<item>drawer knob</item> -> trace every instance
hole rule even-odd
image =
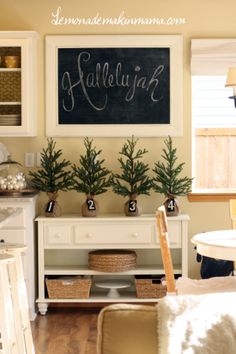
[[[132,237],[135,238],[139,237],[138,236],[138,233],[134,232],[136,233],[132,233]]]
[[[0,243],[5,243],[5,240],[4,239],[0,239]]]
[[[92,238],[92,234],[91,233],[87,233],[86,236],[87,240],[88,239]]]

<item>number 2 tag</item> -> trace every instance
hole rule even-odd
[[[95,203],[93,199],[87,199],[86,201],[88,208],[88,210],[96,210],[96,208]]]

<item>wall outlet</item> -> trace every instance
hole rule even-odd
[[[35,162],[35,158],[34,153],[28,152],[29,153],[25,153],[25,167],[34,167]]]
[[[37,167],[41,167],[41,159],[42,157],[40,152],[37,152],[36,157],[36,165]]]

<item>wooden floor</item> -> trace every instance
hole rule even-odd
[[[96,344],[97,322],[97,316],[100,309],[94,308],[50,308],[46,316],[38,315],[36,319],[32,324],[32,331],[35,347],[36,354],[96,354]]]

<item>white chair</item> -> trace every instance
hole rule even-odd
[[[9,267],[15,267],[15,260],[13,256],[0,254],[0,321],[1,343],[1,354],[21,354],[24,348],[23,343],[22,336],[18,336],[15,324],[15,319],[13,305],[13,298],[11,288],[9,273]]]
[[[12,333],[11,338],[8,342],[13,343],[14,342],[12,324],[12,317],[15,331],[16,342],[16,346],[11,344],[6,344],[6,340],[4,339],[3,348],[7,346],[7,345],[13,349],[8,353],[31,354],[35,354],[30,323],[29,318],[29,309],[25,282],[22,263],[22,254],[26,251],[26,246],[11,244],[2,244],[0,247],[0,256],[10,259],[8,263],[3,264],[2,269],[2,274],[0,287],[5,295],[1,295],[1,299],[5,296],[7,297],[7,301],[11,309],[8,321],[6,324],[5,314],[4,310],[1,310],[0,320],[1,324],[0,330],[1,334],[5,331],[6,327],[11,329],[10,333]],[[4,302],[0,306],[4,306]],[[2,354],[6,354],[4,350]]]
[[[159,236],[161,252],[165,274],[166,277],[167,291],[169,293],[181,295],[188,294],[201,294],[223,292],[236,292],[236,276],[216,277],[208,279],[202,279],[198,280],[182,277],[178,278],[175,282],[171,252],[169,247],[168,230],[168,226],[166,214],[164,205],[157,209],[156,217],[157,223],[157,227]]]

